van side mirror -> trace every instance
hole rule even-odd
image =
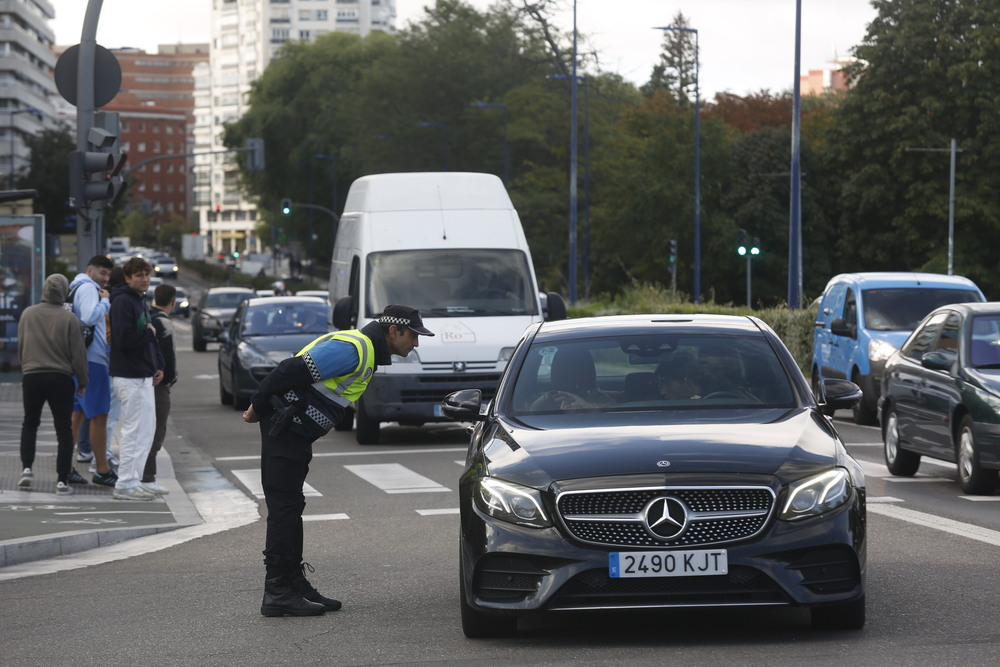
[[[543,317],[545,321],[557,321],[567,319],[567,309],[564,299],[557,293],[553,292],[543,293]]]
[[[850,337],[851,338],[856,338],[857,334],[854,326],[848,323],[842,318],[836,318],[831,323],[831,331],[834,335]]]
[[[352,298],[348,296],[338,299],[335,303],[333,313],[333,323],[335,328],[339,330],[347,330],[353,328],[356,320],[354,320],[351,306],[352,304]]]

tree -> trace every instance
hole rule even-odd
[[[29,172],[18,179],[18,187],[37,190],[38,194],[35,204],[35,210],[45,216],[46,233],[55,235],[75,233],[75,213],[67,204],[69,197],[69,181],[68,156],[76,147],[74,138],[67,127],[63,126],[57,129],[46,129],[24,140],[31,153]]]
[[[847,71],[853,85],[836,114],[830,137],[831,163],[841,184],[839,201],[843,209],[838,224],[837,264],[845,270],[944,268],[947,249],[949,169],[947,153],[913,152],[911,148],[946,148],[953,137],[962,151],[957,164],[955,223],[955,271],[975,279],[988,294],[1000,287],[993,248],[1000,244],[1000,185],[994,177],[1000,167],[1000,109],[995,101],[1000,99],[1000,4],[987,0],[874,0],[878,14],[855,53],[859,61]]]
[[[650,96],[657,91],[667,91],[677,100],[685,104],[693,103],[697,81],[698,66],[697,59],[697,36],[691,31],[688,19],[679,11],[674,17],[670,26],[674,30],[663,30],[663,42],[659,62],[654,66],[649,80],[641,89],[644,95]]]

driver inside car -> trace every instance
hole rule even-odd
[[[591,355],[585,350],[569,350],[565,349],[557,352],[551,364],[551,390],[544,393],[532,404],[531,409],[536,411],[582,409],[604,406],[614,403],[613,399],[599,390],[596,379],[596,370]]]

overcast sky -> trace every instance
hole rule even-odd
[[[658,58],[662,42],[662,32],[653,27],[668,25],[679,11],[687,17],[689,25],[699,31],[701,97],[709,99],[717,92],[726,91],[740,95],[765,89],[777,92],[791,89],[794,81],[794,33],[796,0],[577,0],[577,29],[582,34],[589,35],[601,53],[603,69],[617,72],[637,85],[645,82]],[[211,0],[104,0],[98,32],[98,43],[108,48],[132,46],[155,52],[159,43],[208,42]],[[869,0],[802,0],[802,73],[824,67],[835,55],[846,56],[864,37],[868,23],[876,17]],[[52,0],[57,16],[53,24],[58,44],[73,44],[79,41],[87,0]],[[423,16],[423,8],[433,0],[397,0],[398,27]],[[572,0],[564,0],[566,8],[562,23],[568,32],[572,25]],[[476,7],[486,8],[492,0],[465,0]]]

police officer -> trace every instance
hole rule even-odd
[[[391,355],[407,356],[419,344],[418,337],[435,335],[424,327],[418,310],[405,305],[388,305],[379,318],[359,330],[344,330],[323,335],[311,342],[294,357],[284,360],[264,379],[243,416],[244,422],[261,424],[261,478],[268,512],[264,556],[266,575],[261,614],[265,616],[310,616],[340,609],[342,603],[320,594],[305,578],[305,569],[312,567],[302,561],[304,496],[302,490],[312,456],[312,443],[344,418],[346,408],[363,394],[378,366],[391,364]]]

